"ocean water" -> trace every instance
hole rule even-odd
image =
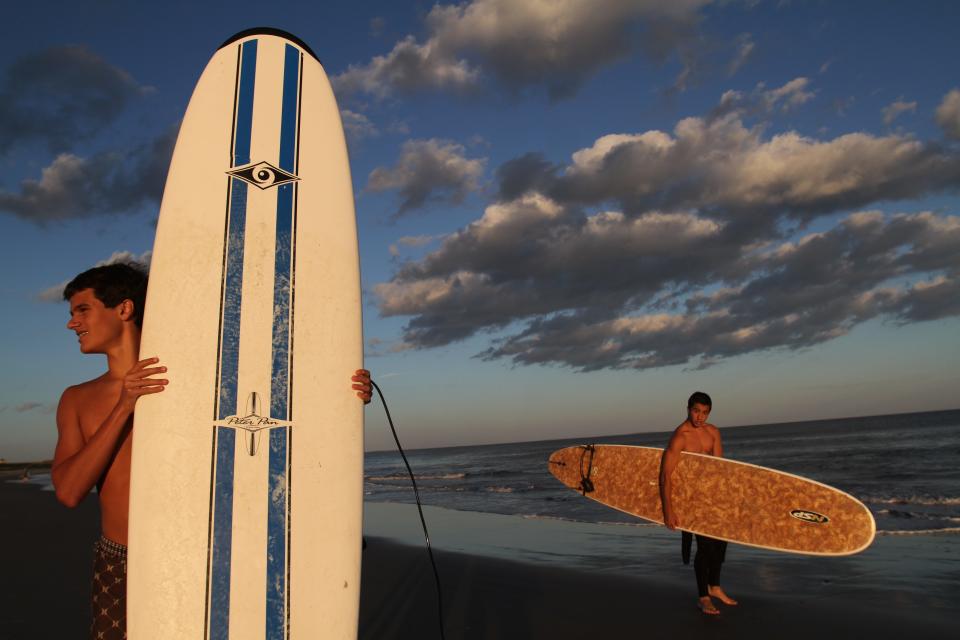
[[[830,485],[856,496],[873,511],[879,535],[960,534],[960,410],[738,427],[721,427],[725,457],[786,471]],[[423,503],[449,509],[626,526],[653,526],[585,498],[561,485],[547,470],[548,454],[559,448],[583,443],[665,446],[669,432],[407,451]],[[373,502],[414,503],[412,486],[398,451],[368,452],[365,462],[365,500]]]
[[[793,473],[839,488],[862,500],[874,514],[879,535],[960,534],[960,410],[738,427],[721,427],[725,457]],[[417,450],[407,452],[424,504],[461,511],[481,512],[624,526],[657,526],[600,505],[563,486],[546,470],[549,454],[559,448],[583,443],[665,446],[669,432]],[[365,454],[365,501],[390,503],[414,503],[413,489],[398,451],[384,451]],[[49,473],[36,473],[26,481],[52,491]]]

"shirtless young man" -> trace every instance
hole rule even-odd
[[[58,501],[69,507],[76,507],[96,485],[101,509],[101,537],[95,547],[92,638],[125,638],[126,547],[128,531],[128,508],[133,415],[136,403],[143,396],[162,392],[168,383],[165,367],[154,357],[138,360],[147,275],[139,269],[125,263],[93,268],[80,274],[65,287],[64,298],[70,303],[70,319],[66,328],[76,332],[82,353],[107,355],[107,371],[97,378],[68,388],[63,392],[57,412],[58,437],[51,474]],[[356,371],[351,379],[358,396],[366,403],[370,401],[372,390],[369,372],[361,369]]]
[[[718,428],[707,422],[713,403],[707,394],[699,391],[691,395],[688,401],[688,415],[686,420],[676,428],[662,458],[660,476],[660,492],[665,526],[673,530],[682,525],[673,507],[671,500],[672,476],[679,461],[681,452],[685,451],[722,457],[723,453],[720,433]],[[702,612],[709,615],[718,615],[719,611],[713,603],[711,595],[730,607],[738,603],[729,597],[719,584],[721,566],[725,556],[726,542],[698,534],[696,555],[694,562],[699,598],[698,605]]]

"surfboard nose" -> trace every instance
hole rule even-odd
[[[260,35],[267,35],[282,38],[298,46],[315,59],[320,62],[319,58],[305,42],[296,36],[290,33],[280,29],[269,27],[256,27],[244,30],[230,37],[219,46],[217,50],[222,49],[237,41]]]

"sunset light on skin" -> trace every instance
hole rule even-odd
[[[64,282],[93,265],[120,260],[149,261],[166,172],[181,117],[203,66],[220,43],[237,31],[262,24],[290,31],[312,46],[333,82],[349,143],[358,222],[364,303],[365,366],[384,391],[407,448],[667,431],[684,419],[688,394],[701,388],[714,398],[710,421],[718,427],[956,408],[960,376],[960,90],[957,3],[595,0],[542,1],[470,0],[439,4],[383,2],[267,7],[260,3],[129,5],[116,2],[20,4],[0,26],[0,232],[7,242],[0,263],[6,311],[0,324],[0,459],[48,460],[55,442],[54,410],[62,389],[103,372],[103,359],[82,355],[61,294]],[[368,450],[393,447],[381,410],[376,401],[366,409]]]

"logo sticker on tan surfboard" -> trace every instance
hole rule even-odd
[[[790,512],[791,517],[806,522],[817,524],[826,524],[831,520],[826,516],[812,511],[797,509],[795,509]]]

